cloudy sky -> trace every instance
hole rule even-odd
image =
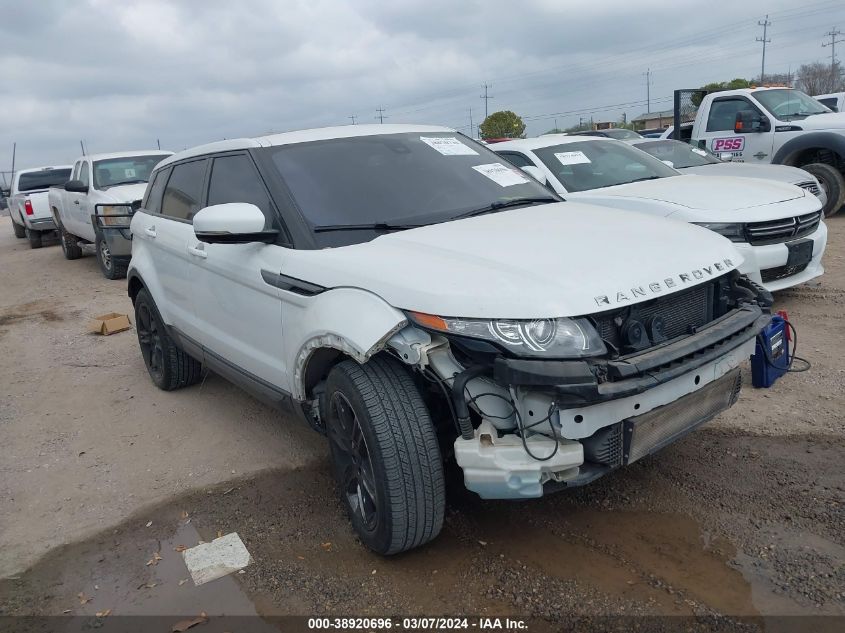
[[[490,84],[490,111],[511,108],[526,119],[529,136],[578,123],[579,116],[598,120],[637,116],[646,110],[646,69],[652,69],[651,110],[671,108],[672,89],[733,78],[759,76],[762,28],[756,24],[768,13],[770,22],[766,72],[784,72],[803,63],[830,60],[830,49],[821,46],[825,33],[837,25],[845,32],[844,0],[747,0],[743,2],[679,0],[603,0],[599,2],[560,0],[354,0],[195,0],[134,0],[128,3],[111,0],[0,0],[0,63],[3,91],[0,131],[0,170],[10,169],[12,144],[16,141],[18,167],[74,161],[83,138],[89,152],[152,148],[160,138],[162,148],[177,150],[223,138],[330,125],[374,122],[377,107],[385,107],[386,122],[442,123],[469,132],[470,108],[476,125],[483,116],[482,83]]]

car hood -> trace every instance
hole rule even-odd
[[[720,176],[683,175],[575,193],[565,194],[567,198],[641,212],[694,222],[749,222],[764,221],[814,212],[821,208],[819,200],[795,185],[753,178],[743,178]]]
[[[102,198],[102,202],[109,202],[122,203],[131,202],[142,199],[148,183],[135,183],[133,184],[119,185],[100,191]]]
[[[841,112],[831,113],[814,114],[803,119],[797,119],[788,123],[799,126],[805,130],[823,130],[827,129],[834,130],[840,130],[845,134],[845,113]]]
[[[748,178],[758,178],[768,180],[773,180],[793,184],[812,181],[813,177],[804,170],[786,165],[752,164],[741,162],[723,162],[685,168],[680,171],[686,175],[721,176]]]
[[[367,243],[314,251],[296,251],[296,256],[285,259],[284,274],[326,287],[356,287],[375,293],[394,307],[447,316],[490,318],[535,318],[582,315],[644,301],[704,282],[738,266],[743,259],[728,240],[707,230],[680,222],[576,203],[566,202],[527,207],[383,235]]]

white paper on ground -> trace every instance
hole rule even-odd
[[[208,543],[201,544],[183,551],[183,559],[190,573],[195,585],[200,585],[240,570],[247,566],[251,561],[250,555],[237,533],[229,533]]]
[[[571,151],[567,152],[563,152],[555,153],[555,156],[562,165],[588,164],[592,161],[581,151]]]
[[[531,182],[528,178],[522,175],[514,168],[508,167],[500,163],[487,164],[474,166],[472,168],[495,182],[504,187]]]
[[[420,136],[420,140],[436,150],[441,154],[446,156],[463,155],[478,155],[477,152],[454,137],[428,137]]]

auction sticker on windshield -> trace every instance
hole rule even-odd
[[[522,175],[514,169],[497,162],[497,163],[488,164],[473,166],[472,168],[503,187],[527,183],[531,181]]]
[[[554,154],[562,165],[587,164],[592,162],[590,160],[582,151],[570,151],[568,152],[559,152]]]
[[[436,150],[441,154],[446,156],[465,155],[479,155],[476,151],[464,144],[454,137],[425,137],[421,136],[420,140]]]

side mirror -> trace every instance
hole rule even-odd
[[[64,189],[69,192],[84,193],[88,193],[89,189],[88,185],[86,185],[79,180],[68,180],[64,185]]]
[[[758,133],[770,131],[770,125],[768,119],[761,116],[758,112],[751,110],[744,110],[737,113],[735,123],[734,132],[739,134],[742,133]]]
[[[278,234],[277,230],[264,230],[265,222],[265,216],[258,207],[252,204],[239,202],[214,205],[203,208],[193,216],[193,226],[195,235],[200,242],[211,243],[231,244],[256,242],[269,243],[275,242]]]
[[[534,166],[526,166],[519,168],[523,171],[544,185],[548,185],[548,182],[545,174],[541,168]]]

